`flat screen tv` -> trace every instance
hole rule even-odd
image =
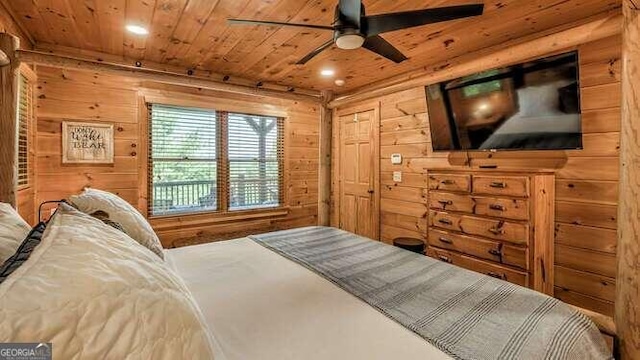
[[[483,72],[426,87],[433,151],[472,150],[499,150],[582,149],[582,143],[578,64],[577,51],[512,66]]]

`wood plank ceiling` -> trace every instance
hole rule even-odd
[[[567,24],[620,6],[620,0],[485,0],[485,14],[481,17],[430,25],[384,34],[385,38],[410,58],[398,65],[363,49],[343,50],[333,47],[303,66],[294,63],[332,37],[331,32],[284,27],[228,26],[225,19],[233,17],[327,25],[332,22],[337,0],[2,0],[7,2],[17,18],[35,39],[36,48],[55,51],[79,49],[118,56],[132,63],[137,60],[172,65],[184,69],[202,70],[301,88],[321,90],[328,89],[343,93],[395,75],[444,61],[463,54],[499,44],[509,40]],[[482,0],[363,0],[368,14],[374,14],[442,6],[476,3]],[[324,67],[336,70],[336,77],[347,81],[343,87],[336,87],[331,79],[322,78],[319,73]],[[150,28],[149,36],[137,36],[124,31],[125,24],[137,24]]]

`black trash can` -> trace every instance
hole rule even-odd
[[[413,238],[404,237],[400,237],[393,240],[393,245],[419,254],[424,254],[425,248],[425,244],[422,240]]]

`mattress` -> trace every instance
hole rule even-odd
[[[216,359],[238,360],[335,359],[403,359],[407,360],[420,359],[438,360],[451,358],[418,336],[379,312],[372,307],[311,271],[267,249],[247,238],[167,250],[165,254],[168,263],[184,280],[200,307],[216,343]]]

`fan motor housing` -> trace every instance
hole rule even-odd
[[[360,48],[364,44],[365,38],[358,24],[351,23],[340,13],[339,5],[335,7],[334,25],[336,28],[334,35],[334,41],[337,47],[341,49],[347,49],[347,50]],[[365,15],[365,7],[361,2],[361,7],[359,23]]]

